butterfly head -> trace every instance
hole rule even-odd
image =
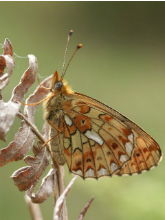
[[[55,71],[51,80],[50,91],[53,93],[62,93],[66,95],[71,94],[73,93],[72,89],[68,86],[67,82],[63,78],[59,76],[59,72],[57,71]]]
[[[63,87],[63,83],[60,81],[56,82],[56,83],[54,87],[55,87],[55,91],[56,89],[57,91],[61,89]]]

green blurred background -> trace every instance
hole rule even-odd
[[[0,43],[3,44],[5,37],[11,41],[16,54],[24,57],[32,53],[38,58],[40,81],[44,79],[56,70],[61,71],[67,36],[70,29],[74,30],[70,43],[67,57],[67,61],[78,43],[82,43],[83,47],[77,54],[70,65],[65,77],[72,86],[74,90],[97,99],[111,106],[132,120],[149,133],[160,145],[164,152],[165,146],[165,2],[0,2],[0,14],[1,26]],[[84,219],[136,220],[140,219],[145,220],[165,219],[165,162],[164,161],[155,169],[141,175],[130,177],[102,178],[98,181],[77,179],[67,199],[69,219],[76,219],[86,202],[94,195],[95,199],[87,213]],[[16,170],[25,165],[24,161],[10,163],[0,169],[0,220],[14,220],[31,219],[24,200],[24,192],[19,192],[9,177]],[[3,90],[4,101],[9,101],[12,90],[18,83],[20,78],[28,65],[28,59],[22,59],[15,56],[16,66],[7,88]],[[53,207],[52,196],[40,206],[45,220],[52,219]],[[1,148],[6,147],[13,138],[20,124],[20,120],[16,119],[14,124],[8,133],[6,143],[1,142]],[[42,106],[37,110],[36,119],[36,124],[41,131],[43,121]],[[66,177],[66,185],[74,175],[68,173],[67,167],[65,167]],[[37,81],[31,88],[28,94],[32,93],[37,85]]]

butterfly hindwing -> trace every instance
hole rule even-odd
[[[63,124],[63,146],[64,156],[70,171],[84,178],[98,178],[102,176],[121,175],[130,175],[143,172],[157,165],[161,156],[161,152],[158,145],[151,137],[135,124],[111,108],[95,100],[83,95],[77,93],[70,96],[63,104],[63,116],[61,120]]]
[[[67,97],[67,100],[63,104],[63,109],[61,110],[60,117],[53,119],[52,123],[56,125],[62,132],[55,138],[51,140],[51,149],[52,155],[57,162],[62,165],[66,162],[70,171],[84,178],[98,178],[102,176],[123,175],[129,175],[141,173],[154,167],[159,163],[161,156],[161,151],[158,144],[145,132],[131,121],[113,109],[95,100],[83,95],[76,93],[78,94],[73,94]],[[58,133],[55,128],[51,127],[51,131],[50,136],[52,137]]]

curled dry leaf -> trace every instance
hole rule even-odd
[[[5,78],[8,78],[8,82],[6,79],[6,83],[2,88],[2,85],[0,85],[0,92],[6,85],[7,85],[9,81],[9,77],[11,76],[15,66],[15,63],[13,57],[12,57],[9,55],[1,55],[0,58],[0,84],[3,82],[3,84],[4,84],[2,76],[4,72],[4,69],[7,68],[6,71],[7,73],[5,74]]]
[[[10,162],[12,161],[16,161],[21,160],[24,156],[29,150],[30,147],[33,146],[34,140],[35,140],[35,136],[31,131],[31,130],[27,128],[27,124],[23,121],[22,122],[22,127],[20,127],[14,138],[14,139],[8,146],[8,147],[1,149],[0,158],[0,166],[4,166],[5,164]]]
[[[32,93],[26,101],[27,104],[34,103],[36,103],[42,100],[47,95],[49,91],[45,89],[40,86],[38,86],[36,90],[35,90],[33,94]],[[38,106],[39,105],[26,105],[24,111],[25,116],[28,115],[28,120],[33,123],[34,123],[34,114]],[[47,87],[49,86],[50,82],[51,76],[47,78],[41,83],[42,86]]]
[[[20,191],[24,191],[30,188],[33,184],[34,187],[35,185],[39,180],[41,176],[45,170],[49,163],[49,153],[47,149],[48,148],[44,148],[34,157],[30,156],[26,156],[24,160],[29,166],[21,168],[13,173],[11,177],[16,185]]]
[[[1,98],[0,105],[0,119],[1,117],[0,126],[0,139],[4,141],[6,140],[5,137],[5,136],[7,132],[10,128],[14,121],[15,116],[18,111],[20,104],[18,103],[14,103],[12,100],[6,103],[5,104],[2,100],[1,90],[8,84],[10,75],[12,74],[15,64],[14,60],[11,55],[13,54],[12,49],[12,47],[10,41],[7,39],[6,38],[4,45],[4,55],[2,55],[0,61],[1,59],[0,65],[1,63],[0,71],[1,69],[1,75],[4,70],[5,66],[7,69],[7,73],[3,76],[0,77],[0,100]]]
[[[13,123],[15,118],[15,116],[17,113],[19,109],[20,105],[21,104],[17,104],[11,101],[10,101],[6,103],[4,103],[1,99],[0,102],[0,120],[1,118],[0,123],[0,139],[4,141],[6,141],[5,136],[5,135],[8,131]],[[1,157],[1,153],[0,155]]]
[[[0,166],[2,166],[9,162],[18,160],[22,159],[29,150],[33,145],[36,137],[35,135],[31,129],[31,128],[23,119],[22,124],[22,126],[18,131],[14,138],[14,140],[10,143],[8,147],[1,150],[0,159]],[[36,102],[40,101],[40,99],[44,98],[47,93],[47,91],[40,87],[38,87],[34,93],[28,98],[27,102],[32,101]],[[36,105],[32,106],[26,106],[25,109],[25,116],[26,114],[28,120],[32,123],[34,123],[34,115],[35,111],[38,106],[39,105]],[[47,78],[47,79],[43,81],[42,85],[47,86],[49,83],[50,78]],[[47,135],[46,138],[48,137],[48,134],[46,134],[46,129],[48,133],[48,128],[45,127],[45,134]]]
[[[1,90],[8,84],[9,80],[9,78],[11,75],[15,66],[15,64],[14,60],[12,56],[12,46],[9,40],[7,38],[4,43],[4,51],[3,55],[0,56],[0,99],[2,99]],[[2,77],[4,73],[4,69],[7,68],[6,72],[7,72],[4,77]]]
[[[55,206],[54,213],[54,218],[52,219],[56,220],[60,220],[61,219],[60,215],[61,217],[61,211],[66,197],[70,191],[72,186],[77,178],[77,176],[73,177],[72,179],[64,191],[58,199]]]
[[[27,193],[33,203],[41,203],[45,201],[50,195],[54,190],[55,188],[54,184],[58,184],[58,182],[59,180],[54,181],[57,177],[56,170],[55,172],[54,164],[52,164],[53,169],[50,170],[46,177],[43,178],[42,183],[40,187],[36,193],[35,195],[32,195],[34,188],[34,186],[33,186],[29,189]],[[43,126],[43,131],[42,129],[43,136],[47,141],[49,138],[49,126],[47,122],[45,122]],[[39,151],[39,148],[36,148],[34,145],[33,147],[33,151],[34,155],[37,155]],[[58,174],[59,176],[59,173]]]
[[[6,61],[4,57],[2,56],[0,56],[0,77],[3,75],[5,67],[6,67]]]
[[[41,203],[48,199],[48,198],[53,191],[54,189],[54,177],[55,179],[54,171],[55,173],[54,169],[51,169],[47,175],[43,178],[41,185],[35,195],[32,194],[34,189],[34,186],[33,186],[28,190],[27,194],[31,199],[33,203]]]
[[[12,56],[8,55],[2,55],[5,59],[6,65],[6,69],[7,67],[6,72],[8,73],[9,77],[11,76],[15,66],[15,62]]]
[[[41,176],[45,170],[48,163],[49,158],[49,154],[46,148],[39,152],[37,150],[35,146],[33,149],[34,153],[35,151],[36,157],[27,156],[24,161],[29,165],[31,165],[29,167],[25,167],[18,170],[12,175],[12,179],[14,180],[15,184],[18,188],[21,191],[29,189],[32,185],[34,186],[38,181]],[[44,98],[48,91],[39,86],[32,95],[28,98],[26,102],[29,103],[35,103],[39,101]],[[35,111],[38,106],[39,105],[34,105],[30,106],[26,105],[25,108],[24,112],[27,117],[28,121],[32,123],[34,122],[34,115]],[[25,142],[28,148],[29,146],[29,138],[27,134],[23,135],[21,133],[21,136],[24,141],[24,145],[25,145]],[[45,139],[46,138],[48,138],[48,125],[46,122],[43,127],[43,131]],[[34,134],[29,126],[30,125],[25,124],[26,129],[26,133],[28,129],[30,136],[34,135]],[[42,82],[41,85],[46,86],[48,86],[51,76]],[[34,145],[31,141],[30,146]],[[23,146],[21,147],[25,150],[25,146]],[[22,154],[28,153],[24,151],[24,153]]]
[[[13,53],[13,50],[11,42],[10,43],[9,39],[6,38],[4,42],[4,50],[3,54],[6,55],[11,55],[12,57]]]
[[[7,55],[3,55],[5,56],[1,56],[1,61],[4,62],[5,59],[5,67],[7,67],[7,73],[3,76],[2,77],[4,70],[4,64],[0,63],[3,65],[0,65],[0,98],[2,101],[2,96],[1,91],[9,82],[9,78],[11,75],[13,71],[15,65],[14,60],[11,56]],[[2,61],[2,57],[4,58],[3,61]]]
[[[14,59],[12,58],[13,52],[13,50],[11,42],[6,38],[4,42],[4,47],[3,47],[4,49],[3,54],[4,55],[0,56],[0,78],[3,75],[5,67],[7,67],[7,74],[9,71],[10,75],[9,73],[10,76],[14,68]],[[6,56],[7,55],[9,56]]]
[[[36,57],[33,55],[28,55],[29,59],[29,67],[24,73],[18,85],[14,88],[11,99],[14,102],[22,101],[29,88],[31,87],[34,82],[35,81],[38,69],[38,65]]]
[[[5,135],[10,128],[14,121],[16,115],[20,107],[20,103],[16,101],[21,101],[23,98],[29,87],[31,86],[35,79],[37,72],[37,67],[38,67],[36,58],[35,57],[31,55],[29,58],[29,63],[30,65],[28,69],[24,74],[23,76],[24,80],[21,80],[21,81],[18,86],[16,86],[13,92],[11,100],[9,102],[5,103],[2,101],[0,103],[0,118],[2,118],[2,120],[0,122],[0,139],[4,141],[5,141]],[[2,154],[3,149],[2,148],[0,156],[2,156],[3,152]],[[29,77],[31,80],[31,85],[29,82]],[[28,87],[26,84],[27,81]],[[4,158],[5,160],[3,161],[6,161],[6,159]],[[17,151],[17,149],[14,150]],[[4,55],[7,56],[9,55]],[[5,154],[6,156],[6,151]]]
[[[8,84],[9,80],[9,75],[7,73],[1,77],[0,78],[0,93],[2,89]]]

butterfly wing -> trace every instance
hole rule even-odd
[[[63,104],[63,114],[60,120],[60,129],[62,132],[60,136],[64,155],[66,161],[70,171],[84,178],[98,178],[102,176],[123,175],[130,175],[140,173],[156,166],[159,162],[162,154],[159,146],[151,136],[150,136],[138,126],[128,119],[116,111],[100,102],[96,100],[78,93],[75,93],[68,96],[66,100]]]

